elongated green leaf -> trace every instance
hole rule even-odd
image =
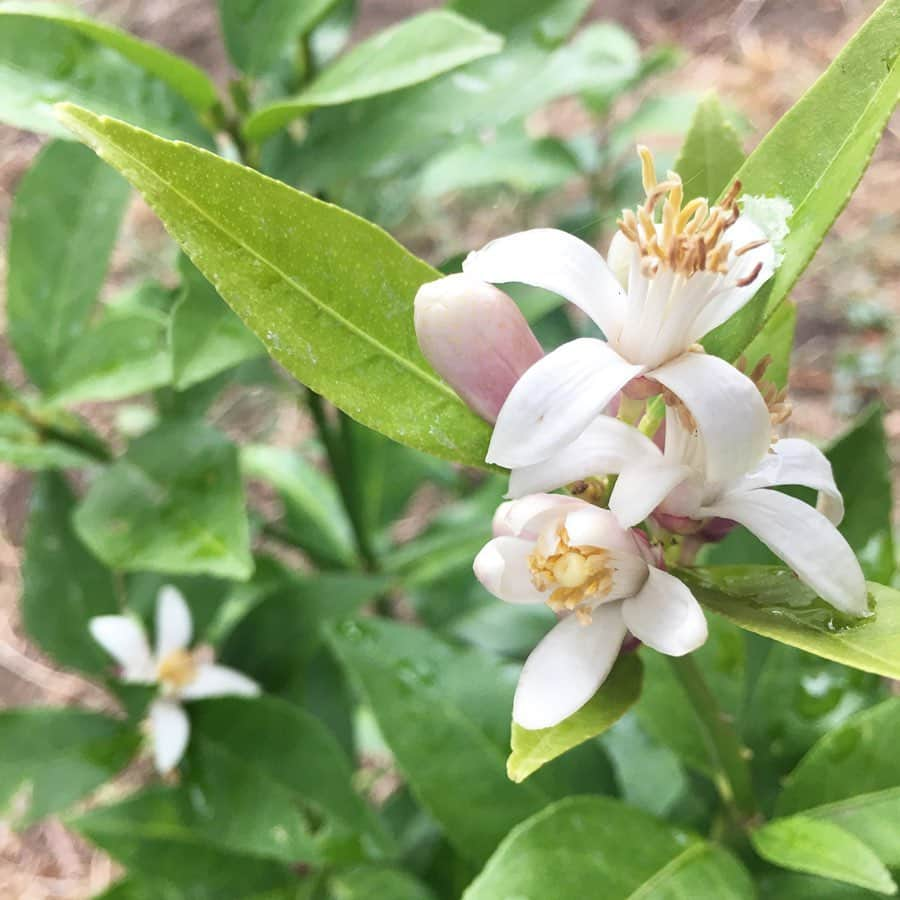
[[[136,440],[123,455],[94,482],[75,515],[76,532],[93,552],[112,568],[127,571],[147,570],[186,574],[202,573],[246,580],[252,572],[247,518],[235,447],[218,432],[199,423],[164,425]]]
[[[765,371],[765,381],[770,382],[778,388],[783,388],[787,385],[797,317],[797,307],[792,303],[786,300],[768,320],[764,326],[745,350],[743,355],[746,360],[746,371],[750,372],[766,356],[771,357],[771,361]]]
[[[877,894],[857,887],[818,877],[782,871],[765,876],[760,883],[761,896],[768,900],[876,900]]]
[[[674,168],[683,180],[685,202],[697,197],[716,198],[727,189],[745,158],[738,135],[732,124],[726,119],[717,96],[712,92],[707,94],[695,110],[691,125]]]
[[[281,57],[305,34],[322,19],[335,4],[337,0],[308,0],[301,2],[294,0],[218,0],[219,13],[228,53],[235,65],[248,75],[259,76],[274,68]]]
[[[726,851],[609,798],[588,797],[563,800],[513,829],[463,896],[463,900],[541,900],[548,897],[571,898],[587,896],[597,888],[604,900],[636,900],[640,897],[667,900],[689,897],[693,900],[749,900],[756,895],[748,873]]]
[[[11,412],[0,412],[0,460],[17,468],[34,470],[76,468],[86,467],[97,461],[92,456],[67,444],[46,436],[32,423]]]
[[[209,146],[211,139],[186,99],[167,82],[170,78],[184,86],[192,79],[183,77],[193,69],[189,64],[133,37],[82,17],[70,6],[46,6],[41,3],[21,2],[0,7],[0,121],[25,129],[70,139],[70,135],[54,116],[53,104],[63,101],[78,102],[100,113],[120,115],[159,133]],[[216,100],[211,86],[199,70],[193,70],[208,85],[209,95],[193,87],[186,90],[205,109]]]
[[[499,51],[503,44],[502,39],[469,20],[446,10],[431,10],[409,19],[378,34],[357,46],[330,66],[296,97],[265,107],[252,115],[245,124],[244,131],[249,139],[260,140],[272,134],[292,119],[318,107],[339,105],[391,92],[427,81],[443,73]]]
[[[897,891],[897,887],[887,869],[869,847],[849,832],[831,822],[812,819],[802,815],[789,818],[777,819],[751,833],[751,840],[756,851],[766,860],[784,868],[816,875],[855,885],[884,894],[894,895]]]
[[[249,359],[264,355],[265,349],[255,336],[219,296],[214,288],[186,258],[182,257],[180,264],[182,279],[182,294],[172,311],[169,334],[173,383],[176,390],[183,390]]]
[[[27,633],[59,663],[93,673],[99,673],[107,667],[109,660],[87,631],[90,617],[117,612],[119,605],[113,575],[91,555],[74,532],[71,520],[76,501],[64,478],[55,473],[46,473],[37,482],[32,499],[27,531],[23,577],[22,612]]]
[[[138,187],[194,262],[277,359],[299,379],[363,423],[399,441],[438,456],[474,465],[482,464],[490,430],[429,369],[416,344],[411,306],[418,286],[438,275],[375,226],[251,171],[187,145],[171,143],[124,124],[67,105],[61,114],[71,128]]]
[[[10,339],[28,375],[39,388],[48,387],[69,344],[82,333],[104,279],[110,255],[129,194],[127,183],[116,173],[80,146],[54,141],[43,150],[17,190],[10,221],[7,316]]]
[[[374,867],[359,867],[339,874],[332,878],[329,884],[334,900],[373,900],[379,898],[394,900],[434,900],[434,896],[430,889],[409,874],[400,870]]]
[[[123,767],[137,747],[138,735],[124,727],[122,723],[101,714],[75,709],[42,708],[0,711],[0,807],[3,819],[18,827],[30,824],[45,816],[65,809],[109,779]]]
[[[819,741],[786,780],[783,792],[778,799],[776,810],[779,815],[797,814],[834,823],[854,835],[874,850],[883,863],[890,867],[900,866],[900,763],[896,750],[900,734],[900,700],[893,698],[855,716]]]
[[[591,5],[591,0],[522,0],[508,0],[502,3],[485,3],[480,0],[451,0],[448,6],[460,14],[480,23],[491,30],[505,35],[512,40],[533,40],[551,45],[560,43],[567,38]]]
[[[601,734],[612,726],[637,700],[640,695],[642,676],[642,666],[636,655],[631,654],[618,662],[605,683],[587,704],[557,726],[539,730],[527,730],[513,722],[511,740],[511,754],[507,762],[507,773],[514,782],[521,782],[546,763],[585,741]]]
[[[682,571],[680,574],[704,606],[748,630],[832,660],[887,677],[900,678],[900,591],[871,582],[868,586],[875,614],[868,619],[858,620],[842,616],[818,598],[788,570],[767,566],[715,566]]]
[[[886,0],[861,28],[818,81],[772,129],[737,173],[745,194],[786,197],[795,211],[789,223],[791,231],[784,243],[784,260],[774,276],[742,311],[703,340],[707,350],[729,360],[737,357],[765,320],[777,309],[805,268],[858,183],[900,95],[900,0]]]

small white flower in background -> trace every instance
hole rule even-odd
[[[473,564],[476,576],[489,591],[502,600],[517,604],[549,604],[562,618],[528,657],[520,676],[513,707],[513,720],[526,729],[551,727],[572,715],[592,697],[610,672],[628,631],[653,649],[678,657],[699,648],[708,637],[704,612],[684,583],[656,567],[652,552],[643,537],[620,527],[612,513],[574,498],[550,494],[539,494],[502,504],[494,518],[494,538],[481,551]]]
[[[696,342],[743,307],[774,272],[775,252],[763,230],[737,208],[738,183],[718,207],[698,198],[684,205],[680,176],[672,172],[658,183],[650,152],[640,147],[647,200],[635,211],[626,211],[611,245],[609,266],[588,243],[555,229],[534,229],[495,240],[467,258],[462,268],[467,275],[491,283],[522,282],[561,294],[583,310],[602,329],[607,341],[583,337],[563,345],[530,367],[512,389],[498,417],[487,459],[510,469],[542,462],[565,449],[592,425],[594,441],[602,428],[617,428],[602,412],[620,390],[644,397],[658,393],[689,410],[706,445],[707,466],[716,480],[738,475],[765,452],[769,441],[769,414],[752,380],[723,360],[697,351]],[[654,217],[659,206],[662,210],[659,223]]]
[[[158,592],[156,612],[156,648],[151,651],[143,626],[137,619],[124,615],[110,615],[91,618],[89,625],[92,636],[121,666],[120,678],[123,682],[160,686],[159,696],[151,703],[149,715],[155,766],[160,773],[168,773],[178,764],[188,744],[190,726],[181,702],[230,695],[255,696],[261,691],[254,681],[233,669],[206,661],[202,649],[188,650],[192,635],[192,621],[189,609],[181,593],[173,586],[165,586]]]

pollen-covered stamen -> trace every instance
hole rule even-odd
[[[591,623],[591,607],[585,604],[586,600],[601,599],[612,590],[614,573],[608,551],[601,548],[589,546],[571,546],[565,527],[561,525],[557,532],[558,542],[555,552],[546,556],[537,550],[528,558],[532,581],[539,591],[553,591],[546,602],[555,612],[574,611],[583,624]]]
[[[773,427],[780,425],[789,419],[792,413],[792,406],[787,397],[787,388],[779,388],[772,381],[765,379],[765,374],[773,360],[770,354],[766,354],[757,362],[752,371],[748,371],[749,366],[746,358],[743,354],[736,363],[736,368],[747,376],[757,387],[764,400],[769,411],[771,423]],[[778,439],[773,435],[773,441]]]
[[[683,186],[679,174],[669,171],[664,181],[658,181],[653,157],[647,147],[639,145],[638,152],[641,158],[643,184],[646,195],[646,201],[635,210],[625,210],[618,222],[619,230],[638,247],[641,259],[640,268],[645,277],[652,278],[665,269],[688,278],[699,272],[727,274],[732,245],[723,239],[726,230],[737,221],[739,214],[737,201],[741,188],[740,182],[735,181],[721,203],[710,207],[706,199],[696,198],[683,205]],[[749,285],[759,276],[763,266],[758,265],[736,283],[741,287]],[[735,250],[735,255],[740,256],[759,246],[766,241],[754,241]],[[661,223],[655,220],[656,209],[661,205]]]
[[[194,655],[187,650],[181,649],[170,653],[159,662],[157,668],[157,675],[160,682],[167,689],[176,691],[183,688],[195,680],[197,673],[197,665]]]

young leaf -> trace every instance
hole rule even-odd
[[[33,384],[46,389],[54,380],[57,367],[70,344],[83,332],[102,284],[129,193],[127,182],[84,147],[55,141],[46,146],[18,187],[10,216],[7,317],[10,340]]]
[[[37,481],[32,498],[27,530],[23,574],[22,612],[25,628],[30,637],[60,664],[94,674],[102,673],[109,666],[109,659],[88,632],[88,621],[94,616],[119,612],[119,604],[113,575],[89,553],[74,531],[72,521],[75,499],[65,479],[56,473],[45,473]]]
[[[674,169],[681,176],[684,186],[684,201],[689,201],[697,197],[714,198],[726,191],[745,158],[739,137],[732,124],[726,119],[717,96],[711,91],[703,99],[697,107]]]
[[[104,715],[79,709],[51,708],[0,710],[0,805],[4,820],[22,828],[52,813],[66,809],[116,774],[134,753],[138,742],[138,735],[124,727],[122,723]]]
[[[642,679],[642,664],[634,653],[618,660],[608,679],[587,704],[563,722],[553,727],[534,731],[525,729],[514,722],[512,726],[511,753],[507,763],[507,775],[515,782],[521,782],[546,763],[585,741],[601,734],[612,726],[637,700],[640,695]]]
[[[851,833],[832,823],[802,816],[777,819],[750,833],[751,841],[756,852],[769,862],[785,868],[836,880],[892,896],[897,892],[897,887],[888,870],[869,847]]]
[[[317,107],[340,105],[418,84],[470,62],[498,52],[503,46],[502,39],[469,20],[447,10],[432,10],[420,14],[388,29],[361,43],[330,66],[296,97],[264,107],[249,117],[243,128],[247,139],[258,141],[271,135],[291,120]]]
[[[777,815],[785,816],[802,813],[804,817],[830,822],[850,832],[872,849],[885,865],[894,868],[900,866],[900,768],[896,750],[900,736],[900,700],[893,698],[858,714],[824,737],[813,747],[787,779],[776,806]]]
[[[206,380],[245,361],[265,354],[265,349],[253,333],[247,329],[238,317],[219,296],[215,289],[184,256],[179,262],[182,278],[182,289],[180,297],[172,311],[169,332],[173,385],[179,392]]]
[[[12,412],[0,412],[0,461],[22,469],[36,470],[78,468],[89,466],[97,461],[93,456],[67,444],[46,436],[32,423]]]
[[[413,328],[412,303],[418,286],[437,277],[436,271],[414,257],[376,226],[261,175],[187,145],[168,142],[133,127],[66,105],[60,113],[68,125],[141,191],[194,262],[277,359],[300,380],[363,423],[405,444],[457,462],[482,465],[490,429],[431,371],[418,349]]]
[[[249,550],[249,529],[235,446],[220,433],[200,423],[166,424],[134,441],[127,451],[94,482],[75,514],[75,529],[90,549],[111,568],[127,571],[149,570],[185,574],[204,573],[243,580],[249,577],[253,568]]]
[[[591,896],[591,892],[605,900],[635,900],[639,897],[702,900],[750,900],[756,896],[749,874],[727,851],[610,798],[584,797],[564,799],[518,826],[507,836],[478,877],[465,892],[462,900],[494,900],[514,897],[518,900]]]
[[[893,678],[900,678],[900,591],[869,581],[868,586],[875,614],[867,619],[847,619],[819,599],[788,570],[767,566],[714,566],[680,571],[680,575],[704,606],[747,630],[855,668]]]
[[[727,359],[736,359],[765,320],[777,309],[806,267],[858,183],[900,95],[900,0],[886,0],[859,30],[827,70],[761,142],[736,175],[747,195],[784,196],[795,208],[789,223],[791,230],[784,243],[784,261],[767,284],[740,313],[711,333],[703,342],[708,351]]]

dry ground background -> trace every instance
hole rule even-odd
[[[900,465],[900,282],[900,186],[900,119],[896,115],[862,184],[795,292],[800,313],[791,384],[795,408],[792,432],[824,440],[834,436],[865,403],[880,396],[888,410],[887,426],[893,447],[896,474]],[[595,3],[591,17],[612,19],[631,29],[645,47],[660,42],[680,44],[688,53],[685,65],[668,78],[667,90],[703,91],[712,87],[746,115],[753,128],[751,146],[816,78],[877,2],[873,0],[610,0]],[[29,491],[29,477],[0,467],[0,707],[28,703],[74,703],[101,707],[105,701],[101,690],[53,667],[22,639],[16,613],[23,520]],[[51,898],[86,898],[101,890],[115,875],[114,865],[52,821],[18,836],[0,826],[0,900],[47,900]],[[214,0],[82,0],[81,7],[185,56],[210,70],[222,85],[230,76],[219,35]],[[114,267],[114,279],[133,270],[135,259],[152,270],[154,254],[164,245],[162,230],[152,215],[137,202],[130,214]],[[41,143],[38,138],[0,126],[0,239],[3,243],[13,190]],[[436,3],[425,0],[360,0],[359,37]],[[542,119],[542,126],[563,134],[579,116],[573,104],[561,103]],[[5,376],[17,381],[20,375],[0,336],[0,365]],[[281,425],[284,431],[303,429],[303,423],[292,417]],[[490,230],[490,216],[473,227]]]

